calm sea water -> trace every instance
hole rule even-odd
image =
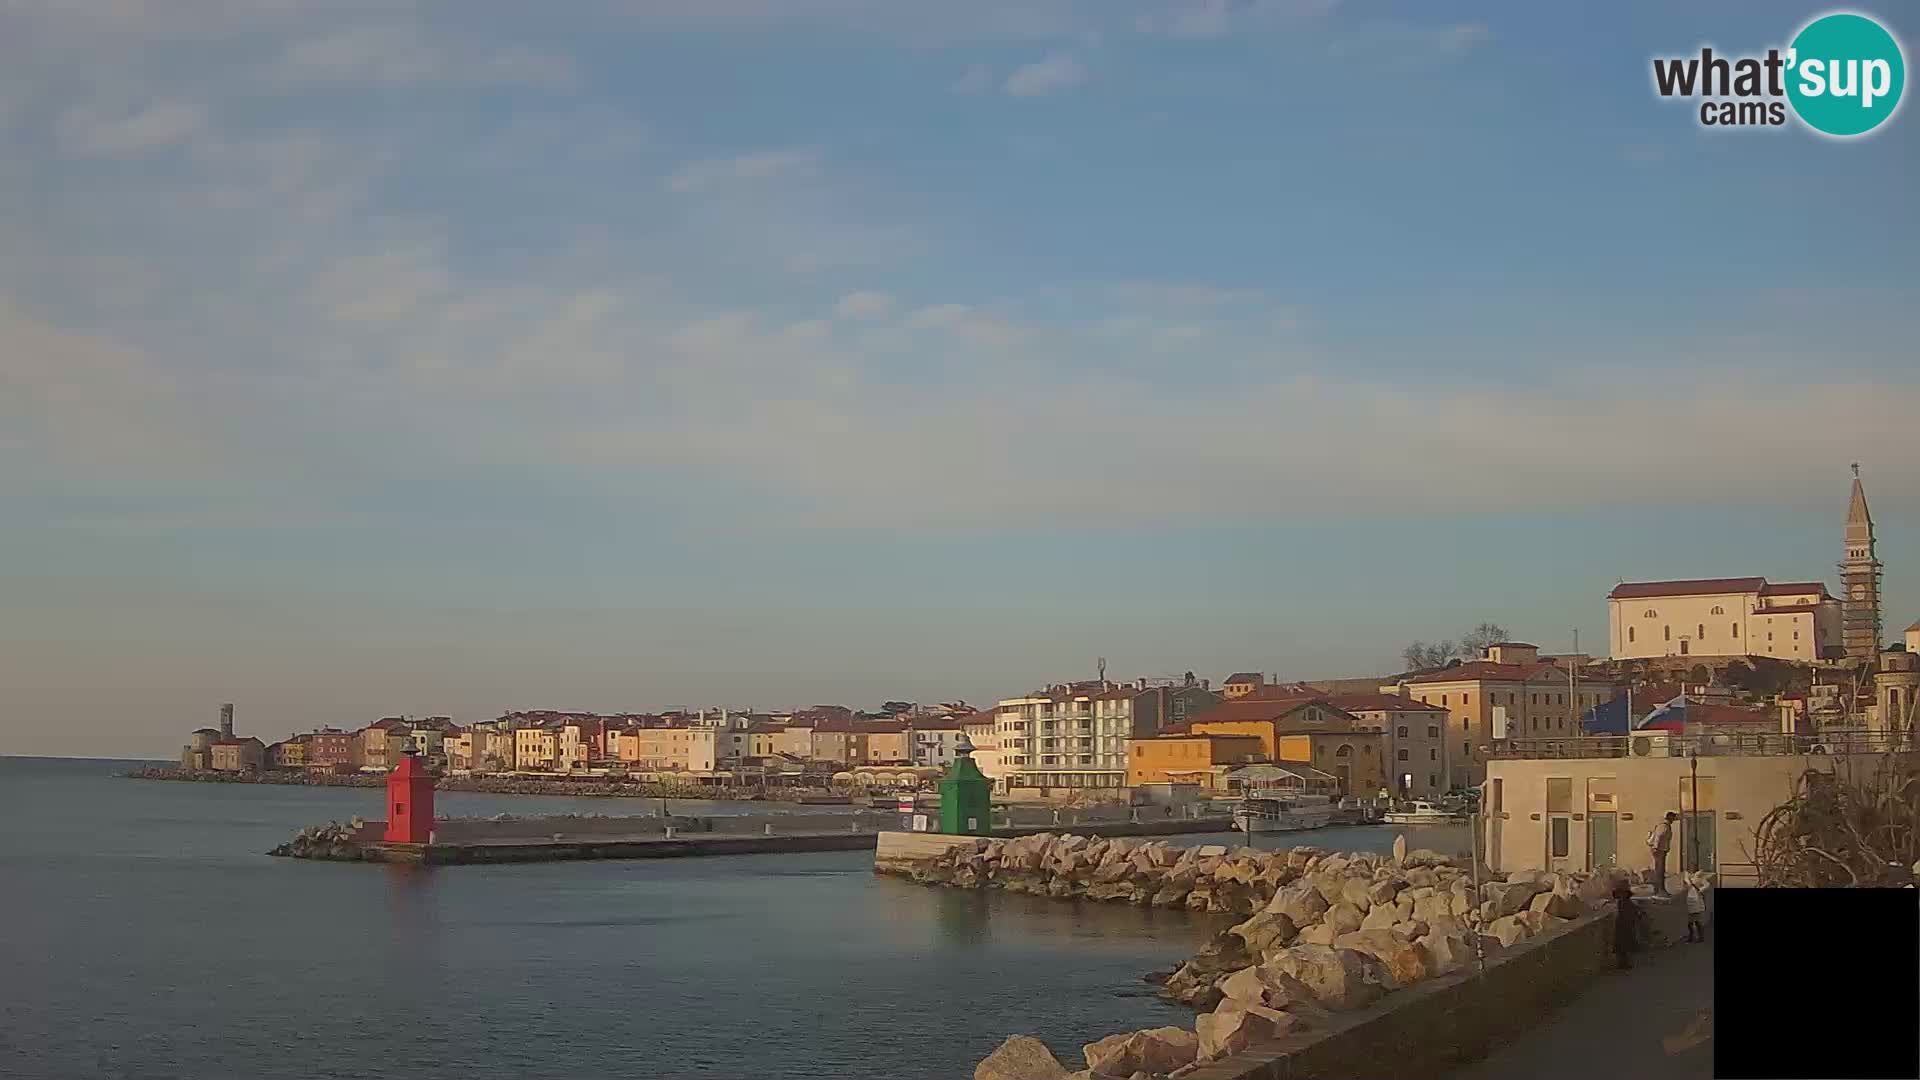
[[[868,852],[487,867],[412,868],[270,859],[261,853],[305,825],[382,812],[381,791],[132,781],[112,775],[124,762],[0,759],[0,1077],[354,1077],[961,1078],[1008,1033],[1038,1034],[1068,1060],[1082,1043],[1115,1031],[1191,1019],[1152,997],[1140,974],[1174,966],[1224,921],[1182,913],[933,889],[874,877]],[[626,801],[444,794],[446,814],[643,812]],[[1392,840],[1384,830],[1323,830],[1312,837],[1319,846],[1384,849]]]

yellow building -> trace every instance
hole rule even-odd
[[[717,769],[720,733],[711,728],[673,727],[669,728],[642,728],[629,731],[621,741],[621,758],[642,770],[673,772],[711,773]]]
[[[1385,732],[1365,731],[1318,732],[1279,735],[1276,761],[1305,764],[1336,777],[1340,794],[1358,796],[1371,796],[1388,786]]]
[[[972,747],[971,758],[975,765],[987,779],[999,782],[1007,776],[1008,768],[1004,760],[1004,752],[999,741],[996,713],[992,710],[983,710],[962,718],[962,732]]]
[[[1250,695],[1259,690],[1264,683],[1264,673],[1254,672],[1240,672],[1228,676],[1222,686],[1222,696],[1228,700],[1236,700]]]
[[[558,732],[548,728],[530,727],[514,731],[514,768],[518,771],[550,771],[555,768],[558,758]]]
[[[1432,798],[1451,789],[1451,759],[1445,752],[1444,727],[1448,712],[1444,708],[1398,694],[1333,694],[1329,702],[1356,717],[1356,728],[1385,732],[1388,787],[1396,797],[1406,798]]]
[[[1186,734],[1175,733],[1128,741],[1127,786],[1134,787],[1154,783],[1196,783],[1205,788],[1225,790],[1224,775],[1231,767],[1266,760],[1267,755],[1260,737],[1254,735]]]
[[[1489,658],[1406,678],[1399,683],[1381,687],[1382,693],[1396,693],[1446,710],[1441,758],[1450,761],[1453,786],[1477,785],[1484,776],[1485,750],[1498,739],[1579,734],[1579,720],[1585,710],[1612,700],[1618,685],[1583,671],[1571,687],[1568,669],[1538,659],[1537,647],[1521,643],[1502,643],[1489,647]]]
[[[904,724],[897,722],[878,722],[868,725],[865,733],[865,751],[864,762],[870,764],[910,764],[912,760],[912,739]]]

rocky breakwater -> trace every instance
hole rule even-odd
[[[276,846],[267,853],[271,856],[340,861],[363,861],[367,856],[363,846],[367,824],[363,819],[356,817],[345,823],[335,822],[303,828],[290,842]]]
[[[1083,1047],[1086,1069],[1073,1074],[1033,1039],[1018,1035],[978,1065],[975,1080],[1043,1080],[1178,1077],[1205,1064],[1295,1032],[1325,1027],[1333,1014],[1365,1008],[1415,983],[1460,970],[1517,942],[1557,933],[1606,897],[1610,881],[1566,874],[1518,873],[1474,887],[1472,868],[1433,851],[1406,851],[1402,840],[1393,856],[1336,853],[1305,847],[1278,852],[1214,847],[1175,849],[1162,845],[1040,836],[1021,841],[987,842],[942,856],[912,875],[919,881],[963,887],[998,887],[1062,897],[1079,897],[1244,914],[1250,917],[1219,934],[1162,982],[1163,994],[1200,1011],[1193,1028],[1169,1027],[1111,1035]]]

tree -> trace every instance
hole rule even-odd
[[[1505,628],[1490,622],[1483,622],[1462,636],[1457,645],[1457,654],[1464,660],[1474,660],[1484,656],[1489,646],[1506,641],[1508,636]]]
[[[1409,671],[1444,667],[1450,663],[1475,660],[1483,657],[1488,646],[1507,640],[1507,631],[1497,624],[1484,621],[1461,636],[1457,641],[1444,640],[1432,643],[1417,640],[1404,647],[1401,656]]]

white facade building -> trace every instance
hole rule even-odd
[[[1692,656],[1715,657],[1761,657],[1802,662],[1831,659],[1843,652],[1841,603],[1819,582],[1775,584],[1758,577],[1621,583],[1608,595],[1610,654],[1614,660]]]

